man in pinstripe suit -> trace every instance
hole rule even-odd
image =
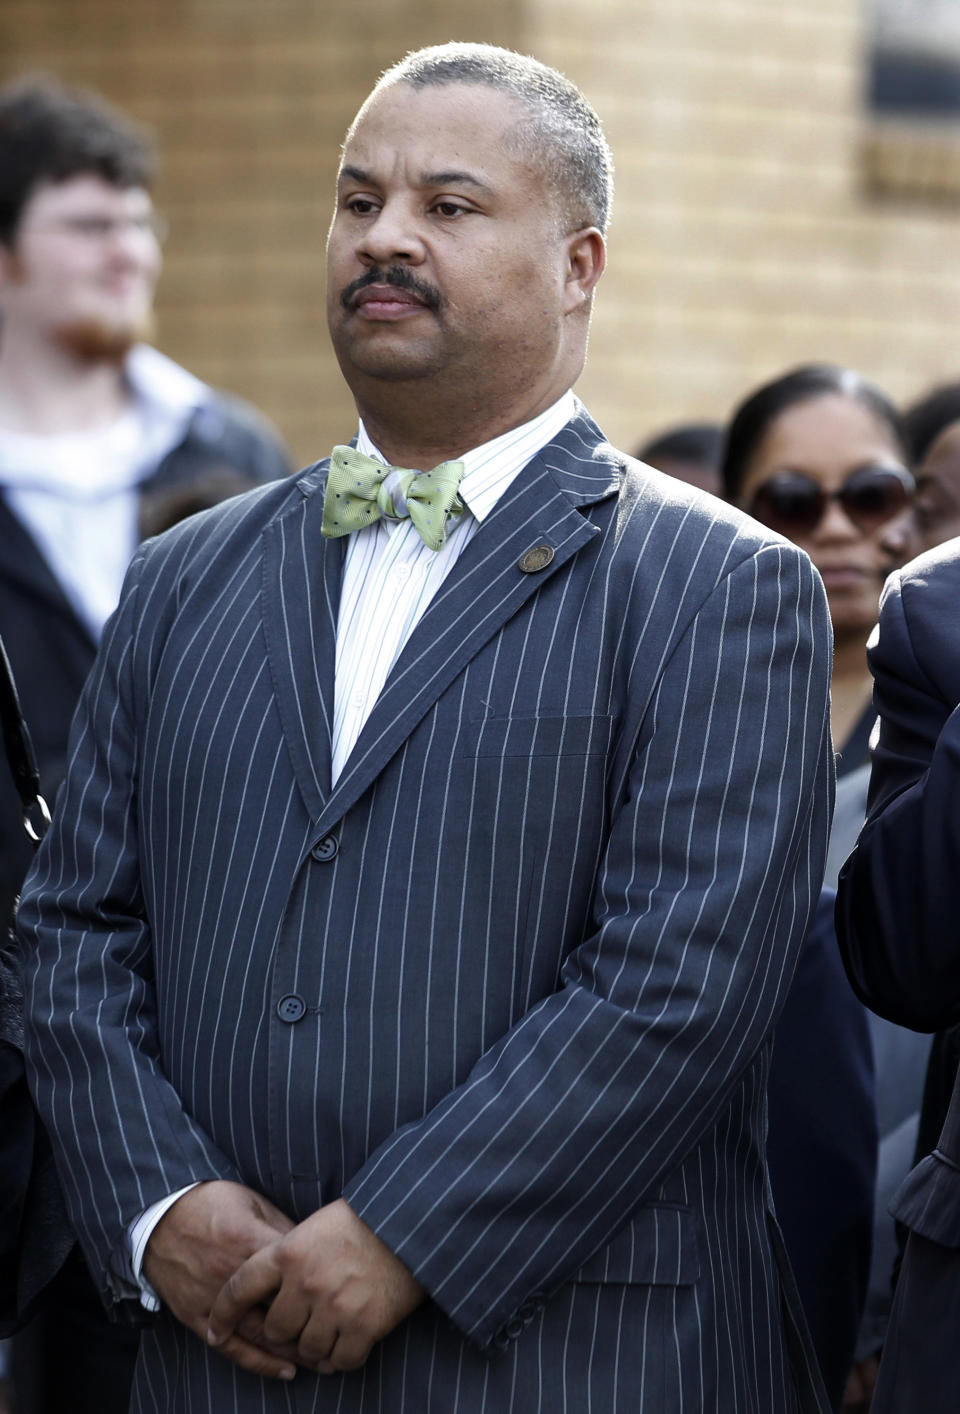
[[[615,452],[569,391],[583,363],[592,293],[603,268],[610,160],[596,116],[571,84],[536,62],[484,46],[446,46],[410,56],[382,79],[347,135],[328,247],[329,328],[362,418],[355,450],[187,522],[140,550],[74,727],[70,779],[19,911],[30,960],[32,1085],[57,1142],[70,1210],[107,1302],[160,1307],[143,1337],[133,1405],[137,1411],[604,1411],[812,1411],[826,1409],[772,1221],[763,1155],[769,1038],[819,886],[830,813],[829,626],[821,588],[805,556],[730,509]],[[453,477],[438,537],[411,508]],[[344,505],[370,522],[340,535]],[[422,469],[454,461],[425,480],[381,465]]]

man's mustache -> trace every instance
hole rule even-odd
[[[387,285],[412,293],[418,297],[428,309],[435,311],[441,308],[443,299],[439,290],[416,276],[406,267],[397,265],[382,269],[378,267],[369,270],[365,275],[350,283],[341,293],[340,302],[344,309],[349,309],[358,293],[371,285]]]

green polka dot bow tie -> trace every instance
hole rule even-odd
[[[448,517],[461,515],[465,507],[457,492],[465,468],[460,461],[444,462],[426,473],[386,466],[349,446],[340,445],[333,448],[324,501],[322,534],[333,538],[361,529],[381,517],[398,521],[409,517],[425,544],[433,551],[439,551],[446,538]]]

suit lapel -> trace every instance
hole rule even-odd
[[[522,471],[482,525],[430,605],[399,656],[318,821],[318,828],[328,829],[355,803],[452,681],[507,620],[600,531],[579,509],[614,494],[620,486],[620,459],[583,411]],[[542,568],[534,568],[545,555],[520,563],[527,552],[546,545],[553,554]]]
[[[345,540],[327,541],[321,534],[323,490],[326,468],[325,464],[302,475],[298,483],[302,499],[264,531],[264,576],[261,602],[268,657],[282,725],[297,783],[311,818],[319,818],[330,794],[331,740],[334,717],[334,683],[336,652],[336,628]]]

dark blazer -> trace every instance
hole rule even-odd
[[[851,990],[838,951],[834,923],[834,890],[824,889],[801,953],[798,968],[775,1032],[769,1083],[769,1129],[767,1149],[775,1207],[832,1406],[840,1407],[866,1299],[871,1258],[878,1142],[873,1057],[867,1012]]]
[[[891,578],[882,600],[879,631],[869,650],[882,728],[874,760],[867,822],[840,878],[837,918],[839,934],[850,979],[864,1001],[885,1017],[918,1030],[944,1029],[960,1020],[960,949],[956,927],[960,902],[960,641],[956,614],[960,595],[960,541],[954,540],[924,555]],[[960,1314],[960,1091],[955,1089],[939,1146],[905,1179],[891,1211],[910,1231],[881,1367],[874,1411],[954,1411],[960,1372],[957,1319]]]
[[[326,463],[201,515],[141,548],[73,728],[71,768],[56,822],[25,890],[19,919],[32,953],[30,1067],[37,1100],[56,1135],[71,1211],[106,1296],[130,1302],[124,1229],[145,1206],[194,1179],[238,1177],[299,1219],[340,1194],[420,1278],[431,1298],[374,1350],[364,1370],[331,1379],[299,1373],[292,1398],[301,1410],[436,1414],[596,1408],[607,1413],[827,1409],[769,1207],[764,1145],[769,1040],[818,891],[830,816],[832,763],[827,722],[831,635],[822,588],[805,555],[725,506],[615,453],[583,411],[526,467],[479,529],[402,651],[335,787],[329,778],[337,608],[345,544],[320,535]],[[134,1410],[289,1410],[288,1391],[237,1371],[164,1312],[142,1339]]]

